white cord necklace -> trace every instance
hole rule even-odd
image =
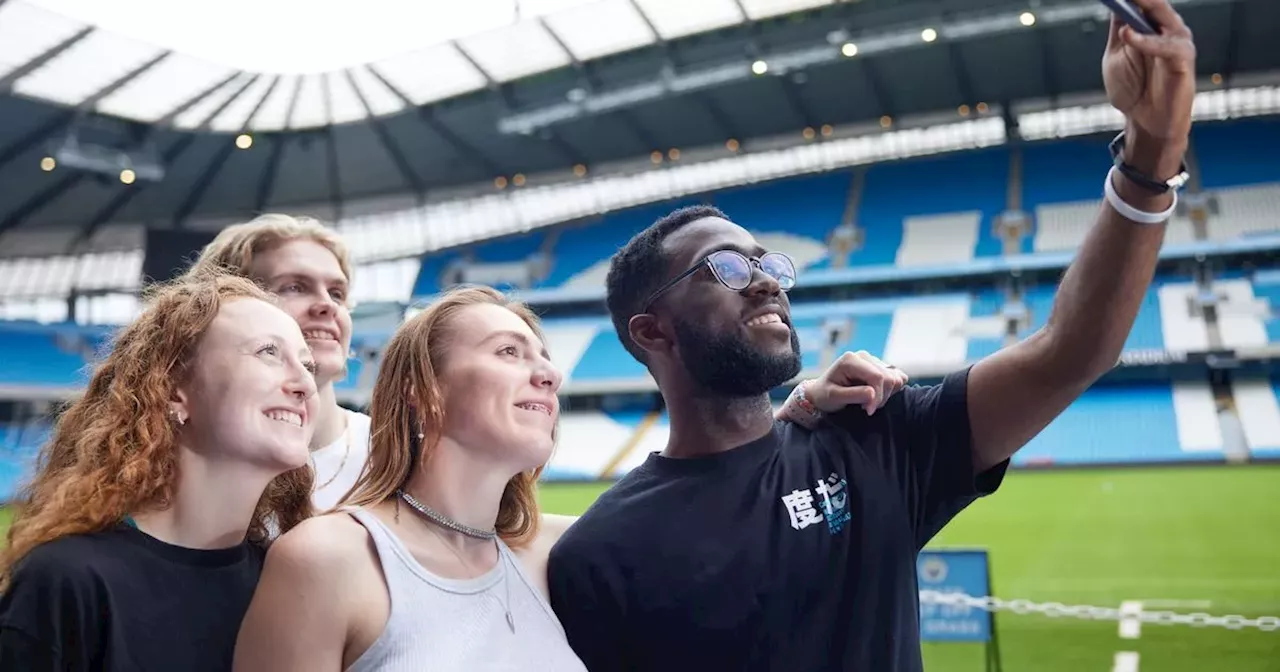
[[[459,532],[467,536],[483,539],[492,539],[498,552],[498,561],[502,568],[502,578],[505,595],[505,602],[498,602],[504,611],[505,619],[511,632],[515,633],[514,619],[510,607],[511,601],[509,579],[510,567],[495,532],[491,537],[487,531],[475,530],[447,518],[422,504],[402,490],[398,490],[399,497],[411,506],[427,524],[428,529],[453,553],[464,567],[474,572],[475,568],[446,540],[435,526],[440,525]],[[466,528],[460,531],[455,525]]]
[[[346,421],[344,424],[343,437],[345,447],[343,456],[341,461],[334,473],[328,480],[314,488],[315,492],[321,490],[334,482],[342,472],[349,457],[351,448],[349,415],[346,415],[344,410],[344,417]],[[317,479],[319,478],[318,464],[315,460],[314,451],[310,456],[311,465],[314,473]]]

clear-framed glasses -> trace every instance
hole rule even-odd
[[[750,257],[733,250],[719,250],[708,255],[674,278],[652,294],[646,303],[642,312],[648,312],[653,303],[664,293],[681,281],[701,269],[704,265],[709,267],[715,278],[725,287],[734,291],[741,291],[750,286],[755,268],[760,268],[762,272],[776,280],[783,291],[787,291],[796,285],[796,272],[794,264],[790,257],[781,252],[769,252],[758,258]]]

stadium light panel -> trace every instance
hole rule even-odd
[[[212,130],[223,132],[237,132],[245,127],[245,123],[261,99],[267,92],[276,78],[269,76],[261,76],[213,119],[210,125]],[[283,94],[278,85],[271,95],[276,96]]]
[[[236,137],[235,142],[236,147],[242,150],[246,150],[252,147],[253,143],[253,137],[248,134],[241,134]]]
[[[224,66],[218,66],[178,53],[172,53],[164,60],[144,72],[99,102],[96,109],[100,112],[120,117],[148,122],[157,121],[218,82],[232,75],[234,71]]]
[[[273,92],[262,105],[253,119],[251,129],[255,131],[279,131],[288,128],[288,116],[293,99],[302,78],[297,76],[287,75],[280,77]]]
[[[24,2],[7,2],[0,6],[0,78],[85,28],[85,24],[56,13],[46,11]]]
[[[293,129],[311,128],[324,126],[328,120],[328,114],[326,107],[324,86],[321,81],[326,75],[313,74],[302,77],[301,87],[297,92],[297,100],[294,104],[292,116],[288,119],[288,128]]]
[[[833,4],[833,0],[741,0],[742,7],[749,19],[754,20],[787,14],[822,6]]]
[[[1033,26],[1036,22],[1036,18],[1034,14],[1030,12],[1024,12],[1019,16],[1019,20],[1022,25],[1028,27]]]
[[[569,65],[571,58],[541,23],[521,22],[510,26],[460,39],[459,44],[483,71],[496,81],[503,82],[512,81],[535,73]]]
[[[938,35],[937,31],[932,28],[927,28],[921,31],[921,39],[926,42],[930,43],[935,41],[937,39]]]
[[[22,1],[129,38],[239,70],[273,74],[314,74],[353,67],[469,35],[485,32],[583,4],[590,0],[469,0],[465,2],[407,2],[403,0],[365,0],[355,3],[317,3],[310,0],[222,0],[217,3],[188,3],[165,0],[22,0]],[[281,40],[280,35],[296,36],[301,39]]]
[[[352,78],[374,115],[381,116],[393,114],[402,111],[405,107],[404,101],[393,93],[366,68],[356,68],[349,71]]]
[[[22,95],[48,100],[68,105],[76,105],[119,78],[161,54],[163,50],[155,46],[127,39],[111,33],[94,32],[70,47],[61,55],[16,81],[13,86],[14,91]]]
[[[757,75],[763,75],[768,72],[768,65],[766,61],[762,60],[757,60],[752,63],[751,69],[753,73]]]
[[[377,62],[371,66],[415,105],[420,105],[482,89],[486,84],[484,76],[450,43],[430,47]]]
[[[670,40],[692,34],[738,24],[742,22],[742,14],[733,0],[698,0],[694,3],[687,0],[636,0],[636,4],[648,18],[662,38]]]
[[[45,172],[51,172],[56,168],[57,164],[56,160],[52,157],[46,156],[41,159],[40,164],[41,170]]]
[[[851,57],[856,56],[858,52],[858,48],[856,44],[850,42],[842,45],[841,50],[842,55],[847,57]]]
[[[330,121],[334,124],[340,124],[367,118],[367,112],[345,74],[340,72],[334,72],[327,75],[330,103]]]
[[[239,91],[252,75],[241,74],[225,84],[217,90],[178,115],[172,120],[175,127],[186,129],[192,129],[197,127],[211,114]]]
[[[634,5],[628,0],[604,0],[574,7],[547,16],[545,20],[549,27],[579,61],[596,58],[652,44],[655,37]]]

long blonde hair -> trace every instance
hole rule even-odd
[[[386,501],[408,480],[412,470],[426,463],[441,439],[444,422],[444,401],[437,372],[441,369],[453,336],[452,320],[460,310],[473,305],[495,305],[506,308],[525,321],[539,338],[545,340],[537,317],[528,307],[489,287],[468,286],[453,288],[399,328],[384,350],[370,406],[372,428],[369,458],[361,475],[340,505],[367,507]],[[523,546],[537,534],[539,519],[536,486],[542,467],[516,475],[509,481],[502,495],[495,527],[499,534],[510,546]]]
[[[177,433],[168,409],[175,390],[187,377],[196,346],[226,301],[247,298],[274,303],[274,298],[249,280],[218,272],[183,277],[155,289],[143,314],[115,335],[110,350],[93,374],[83,395],[66,409],[57,422],[50,440],[41,451],[35,476],[15,500],[17,514],[8,531],[8,546],[0,554],[0,590],[7,588],[14,565],[37,546],[67,536],[106,530],[133,512],[168,507],[174,498],[178,474]],[[273,519],[284,532],[310,515],[311,470],[304,466],[282,474],[271,482],[258,503],[247,536],[252,541],[266,541]]]

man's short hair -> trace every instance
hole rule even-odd
[[[672,233],[690,223],[705,218],[727,218],[721,210],[711,205],[696,205],[680,208],[661,218],[636,235],[613,256],[606,279],[607,297],[606,301],[612,322],[623,345],[632,356],[642,363],[646,362],[645,352],[631,339],[628,326],[630,319],[644,308],[645,301],[667,281],[668,260],[662,249],[664,240]]]

